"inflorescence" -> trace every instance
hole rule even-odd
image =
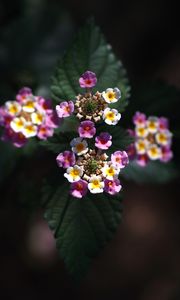
[[[59,118],[65,118],[75,114],[80,121],[78,132],[79,136],[73,139],[70,143],[71,150],[68,150],[61,153],[56,158],[58,166],[67,169],[64,175],[71,184],[70,193],[73,197],[82,198],[89,191],[94,194],[106,192],[107,193],[113,195],[119,192],[122,187],[118,177],[121,169],[125,167],[129,162],[127,152],[119,150],[113,153],[109,159],[105,151],[111,147],[114,138],[107,132],[102,132],[98,135],[96,135],[96,128],[95,124],[102,119],[109,125],[116,125],[121,118],[121,114],[115,109],[111,109],[108,105],[109,104],[117,102],[121,96],[121,91],[117,88],[109,88],[105,91],[101,93],[98,91],[94,94],[92,94],[91,88],[95,86],[97,82],[96,74],[88,70],[79,78],[79,83],[82,88],[86,88],[85,94],[79,94],[74,102],[73,101],[63,102],[56,106],[56,110]],[[91,138],[93,141],[89,142]]]
[[[0,126],[4,126],[4,132],[2,138],[3,140],[10,141],[17,147],[21,147],[24,146],[28,139],[36,136],[40,139],[46,139],[54,134],[54,129],[58,126],[59,122],[56,112],[53,110],[52,105],[50,100],[47,100],[40,96],[34,96],[30,88],[25,87],[20,90],[17,95],[15,100],[11,101],[7,101],[4,106],[0,107]]]
[[[133,122],[135,126],[134,130],[129,130],[129,133],[135,138],[135,142],[129,147],[128,152],[129,157],[132,161],[135,159],[140,166],[146,166],[149,160],[154,160],[152,161],[159,160],[162,162],[167,162],[172,159],[173,155],[171,148],[172,142],[172,134],[169,129],[169,123],[167,118],[151,116],[147,118],[144,113],[136,112],[133,118]]]

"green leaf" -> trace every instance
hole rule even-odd
[[[43,203],[45,210],[45,218],[48,222],[50,228],[53,230],[57,245],[58,250],[65,263],[68,272],[78,281],[86,274],[93,258],[97,255],[102,247],[104,247],[108,240],[112,238],[113,234],[117,228],[119,221],[120,223],[122,208],[121,199],[120,195],[110,197],[104,194],[102,195],[99,194],[95,195],[89,194],[85,197],[81,199],[74,198],[69,195],[69,184],[66,182],[62,184],[62,178],[59,178],[55,184],[53,179],[51,184],[46,184],[43,188]]]
[[[119,87],[122,92],[122,98],[114,105],[119,111],[123,111],[127,104],[128,104],[127,99],[129,95],[130,88],[125,69],[120,61],[115,56],[110,45],[106,41],[99,28],[92,22],[88,22],[79,32],[72,46],[62,59],[60,61],[57,67],[56,72],[53,78],[51,88],[53,100],[58,103],[64,100],[75,99],[75,96],[82,92],[82,90],[79,86],[79,78],[86,70],[90,70],[96,73],[98,81],[97,85],[94,89],[101,91],[105,90],[110,87]]]
[[[147,164],[147,166],[143,167],[139,166],[136,162],[137,161],[131,161],[127,166],[127,167],[122,170],[121,175],[125,177],[126,179],[136,181],[134,182],[141,183],[153,183],[162,184],[174,179],[178,174],[178,173],[173,163],[169,163],[155,162],[152,161]]]
[[[46,148],[46,149],[51,151],[55,153],[59,153],[63,151],[68,150],[70,147],[70,142],[74,137],[74,133],[72,132],[68,132],[62,133],[64,132],[60,132],[55,134],[53,134],[55,135],[47,140],[43,141],[42,140],[39,144]]]

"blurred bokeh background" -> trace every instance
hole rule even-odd
[[[53,237],[42,217],[42,211],[28,211],[18,202],[14,187],[22,182],[16,180],[16,173],[22,165],[18,164],[11,175],[5,179],[1,178],[0,195],[0,299],[58,299],[72,297],[76,299],[88,299],[157,300],[180,300],[180,206],[179,177],[170,183],[158,186],[154,185],[138,185],[132,182],[124,182],[124,213],[123,220],[114,238],[94,261],[89,272],[80,285],[76,286],[65,270],[63,262],[57,254]],[[45,96],[49,95],[50,78],[53,73],[58,57],[64,53],[78,29],[83,25],[88,17],[94,16],[96,22],[101,28],[109,42],[127,70],[132,87],[132,95],[131,99],[133,103],[133,89],[140,88],[144,81],[157,80],[161,79],[177,88],[180,88],[180,23],[179,12],[175,1],[151,0],[124,0],[114,1],[51,0],[22,0],[6,1],[0,0],[0,103],[13,97],[21,86],[30,86],[37,92]],[[33,165],[38,167],[33,169],[31,162],[27,162],[27,180],[32,177],[41,177],[46,166],[40,166],[36,158]],[[173,111],[180,116],[179,107],[175,106]],[[172,99],[165,99],[170,107]],[[23,191],[24,195],[32,190],[30,186],[28,191]],[[0,156],[3,147],[1,143]]]

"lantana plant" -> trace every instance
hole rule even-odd
[[[44,159],[40,182],[33,177],[30,187],[30,193],[27,193],[29,180],[22,182],[22,174],[17,189],[25,190],[25,198],[29,199],[31,193],[37,206],[39,198],[39,193],[35,193],[42,183],[42,192],[40,204],[44,211],[44,217],[47,221],[55,237],[57,248],[70,274],[78,280],[85,276],[92,260],[113,236],[122,217],[122,203],[123,177],[136,181],[140,178],[149,182],[151,177],[158,179],[157,182],[163,182],[171,177],[172,173],[169,163],[173,156],[171,147],[172,141],[172,133],[170,132],[167,118],[161,117],[147,117],[144,113],[137,112],[133,118],[134,128],[130,130],[122,128],[122,123],[126,124],[126,114],[125,110],[130,96],[130,87],[126,72],[122,64],[116,57],[100,30],[93,22],[88,22],[78,34],[72,46],[58,63],[52,80],[51,91],[51,100],[33,94],[31,89],[26,87],[21,89],[14,100],[6,101],[4,105],[0,107],[0,124],[3,130],[2,136],[3,142],[8,141],[15,146],[23,148],[28,141],[36,136],[37,148],[46,153],[40,159]],[[140,104],[135,111],[142,108]],[[16,157],[11,155],[14,163]],[[8,163],[3,161],[5,168]],[[26,168],[26,163],[20,169]]]
[[[71,151],[67,150],[61,153],[57,157],[58,166],[67,169],[64,175],[71,184],[70,191],[71,195],[75,197],[80,198],[86,195],[88,190],[93,194],[106,192],[109,194],[113,195],[117,193],[121,190],[121,185],[118,177],[120,170],[128,164],[128,156],[126,152],[118,150],[113,153],[109,160],[107,154],[103,151],[108,149],[113,144],[113,137],[107,132],[102,132],[95,137],[96,133],[96,123],[102,122],[101,123],[102,128],[103,126],[102,120],[109,125],[116,125],[120,119],[121,115],[116,109],[111,109],[108,105],[117,102],[121,96],[121,91],[117,88],[109,88],[102,92],[97,91],[94,95],[90,89],[96,86],[97,80],[96,74],[90,71],[86,71],[79,79],[80,87],[86,89],[86,93],[76,96],[75,105],[73,101],[65,102],[61,102],[61,104],[56,106],[56,110],[60,119],[71,116],[73,112],[80,121],[77,131],[78,131],[79,137],[74,137],[70,143]]]

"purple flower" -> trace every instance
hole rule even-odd
[[[57,163],[59,167],[68,168],[74,165],[76,161],[74,153],[71,151],[64,151],[64,152],[59,154],[56,159]]]
[[[13,145],[19,148],[22,147],[27,143],[28,139],[26,139],[26,138],[20,131],[19,133],[15,133],[12,140]]]
[[[44,125],[40,125],[42,126],[39,126],[37,135],[40,139],[45,140],[49,137],[53,136],[54,130],[54,128]]]
[[[83,180],[81,180],[71,183],[70,194],[75,197],[77,198],[81,198],[86,195],[87,191],[87,186],[88,186],[87,182]]]
[[[96,133],[96,129],[94,123],[91,121],[82,121],[80,124],[79,129],[78,127],[78,132],[80,137],[88,138],[92,138],[95,134]]]
[[[61,102],[60,105],[56,105],[56,111],[59,118],[63,118],[68,117],[73,113],[74,109],[74,103],[71,101],[67,101],[69,102],[63,101],[65,102]]]
[[[120,183],[119,179],[111,180],[105,179],[104,184],[105,184],[104,188],[105,192],[109,193],[109,194],[113,195],[119,192],[120,192],[120,191],[122,187]]]
[[[149,160],[148,156],[146,155],[148,154],[140,154],[137,156],[137,160],[136,161],[139,166],[144,167],[146,166]]]
[[[101,132],[103,133],[99,133],[101,134],[95,138],[95,146],[100,149],[107,150],[112,144],[112,136],[107,132]]]
[[[111,160],[112,164],[118,167],[119,168],[123,168],[129,163],[128,154],[124,151],[118,151],[114,152],[111,156]]]
[[[145,125],[146,119],[146,115],[142,113],[138,112],[136,112],[133,118],[133,123],[136,125],[140,126]]]
[[[45,99],[42,97],[37,97],[39,98],[37,102],[37,109],[42,110],[49,114],[53,113],[52,112],[52,101],[49,99]]]
[[[33,94],[32,95],[32,90],[28,87],[23,87],[23,88],[19,90],[18,94],[16,96],[16,100],[19,102],[23,102],[24,98],[25,100],[27,96],[32,96]]]
[[[161,155],[162,155],[160,159],[162,162],[167,162],[171,160],[173,156],[173,153],[171,149],[169,148],[171,147],[166,146],[168,147],[162,147],[161,150]]]
[[[169,127],[169,123],[168,119],[164,117],[160,117],[159,120],[159,129],[162,130],[170,128]]]
[[[97,82],[96,74],[90,71],[86,71],[84,74],[83,73],[79,79],[79,83],[81,88],[91,88],[95,86]]]
[[[46,118],[45,123],[47,127],[57,128],[61,123],[61,121],[58,117],[56,112],[52,110],[50,114],[49,112],[46,116]]]
[[[20,147],[24,146],[26,144],[27,140],[23,134],[19,132],[20,133],[16,133],[10,128],[5,128],[5,129],[1,138],[3,141],[7,141],[12,142],[13,145],[19,148]]]

